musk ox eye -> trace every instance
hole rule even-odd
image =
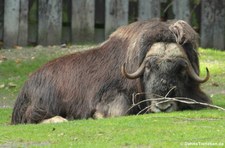
[[[146,62],[145,67],[148,71],[151,67],[151,66],[150,62]]]
[[[176,72],[181,75],[184,76],[187,74],[187,68],[188,66],[186,62],[180,62],[176,67]]]
[[[181,76],[186,76],[187,74],[187,70],[183,68],[183,70],[182,68],[179,72]]]

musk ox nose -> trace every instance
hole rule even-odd
[[[169,110],[171,110],[169,109],[173,106],[172,105],[171,103],[160,103],[162,104],[157,104],[155,105],[157,109],[158,109],[163,112],[165,112]]]
[[[177,109],[177,103],[172,101],[166,102],[159,102],[153,101],[151,104],[151,111],[156,113],[159,112],[169,112],[176,111]]]

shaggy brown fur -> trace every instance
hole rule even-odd
[[[132,105],[132,94],[138,92],[139,85],[143,85],[142,78],[140,78],[140,81],[127,79],[121,73],[121,67],[125,62],[128,63],[127,68],[130,71],[135,71],[139,66],[153,43],[157,42],[176,43],[177,41],[177,31],[188,30],[189,35],[184,35],[180,34],[183,41],[181,45],[184,49],[192,65],[197,73],[199,73],[199,65],[198,56],[196,50],[197,37],[194,31],[188,27],[180,27],[175,31],[168,28],[176,22],[162,22],[158,20],[146,21],[136,22],[126,26],[121,27],[114,32],[109,38],[109,39],[96,48],[88,51],[73,54],[58,58],[46,64],[32,74],[25,84],[17,98],[13,111],[11,124],[26,123],[39,123],[45,119],[55,116],[60,116],[69,120],[89,118],[95,114],[100,112],[104,117],[117,116],[131,114],[135,114],[146,106],[144,103],[137,107],[127,112],[128,108]],[[199,85],[194,83],[194,90],[193,95],[201,93]],[[203,102],[209,102],[209,98],[205,97]],[[138,101],[146,98],[142,97]]]

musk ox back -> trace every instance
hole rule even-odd
[[[185,104],[174,102],[168,102],[158,105],[156,101],[142,101],[159,96],[180,97],[186,97],[198,101],[211,104],[211,100],[200,89],[200,84],[207,81],[209,77],[208,69],[206,78],[199,78],[199,64],[198,55],[196,50],[198,37],[192,28],[185,21],[176,21],[162,22],[158,20],[136,22],[119,28],[106,41],[96,48],[86,51],[64,56],[49,62],[33,73],[25,83],[15,103],[12,116],[12,124],[25,123],[37,123],[44,122],[48,119],[57,116],[63,117],[68,120],[120,116],[125,115],[136,114],[141,111],[148,112],[167,112],[186,109],[200,109],[204,106]],[[143,102],[138,105],[131,108],[133,102]],[[131,97],[138,93],[144,94],[137,97]],[[146,106],[151,106],[151,110],[145,110]]]

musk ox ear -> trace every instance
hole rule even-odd
[[[197,49],[196,48],[198,47],[198,43],[199,37],[198,35],[192,28],[188,23],[182,20],[179,20],[177,21],[173,24],[169,26],[169,30],[173,33],[176,39],[176,41],[177,43],[182,45],[186,43],[188,43],[192,44],[193,48]]]

